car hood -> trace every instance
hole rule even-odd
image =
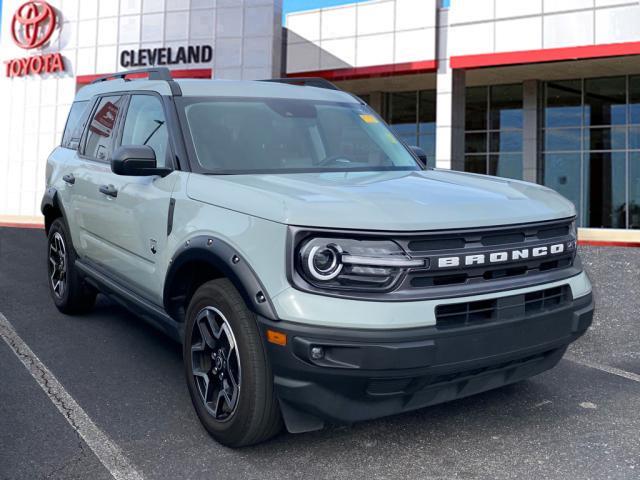
[[[571,217],[576,214],[573,204],[557,193],[545,187],[525,182],[445,170],[403,172],[375,172],[226,175],[190,175],[187,187],[189,198],[289,225],[347,229],[410,231],[476,227],[523,223]]]

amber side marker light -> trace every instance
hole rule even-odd
[[[268,329],[267,332],[267,340],[271,343],[282,346],[286,346],[287,342],[287,335],[284,333]]]

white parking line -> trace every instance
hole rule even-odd
[[[572,355],[565,355],[565,359],[570,361],[590,368],[599,370],[604,372],[622,377],[640,383],[640,375],[630,372],[613,367],[609,366],[583,359],[580,359]]]
[[[13,351],[67,421],[91,449],[99,460],[116,480],[143,480],[143,477],[128,460],[120,448],[101,430],[94,423],[86,413],[64,388],[52,373],[18,335],[4,315],[0,313],[0,335],[5,342]]]

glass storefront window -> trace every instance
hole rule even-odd
[[[465,130],[487,130],[488,91],[488,87],[471,87],[466,89],[465,108]]]
[[[581,147],[581,138],[582,132],[580,128],[561,128],[559,129],[547,129],[544,138],[544,145],[545,151],[551,151],[555,152],[562,151],[580,151]]]
[[[549,82],[545,84],[543,143],[544,151],[541,158],[542,183],[556,190],[574,203],[578,211],[578,225],[583,227],[604,228],[640,228],[640,76],[615,77]]]
[[[418,118],[419,122],[418,127],[418,144],[427,154],[428,160],[430,161],[429,166],[435,167],[436,123],[436,90],[424,90],[418,92]]]
[[[396,133],[406,142],[411,145],[415,145],[417,132],[417,94],[414,90],[413,92],[402,92],[390,93],[388,97],[388,105],[387,109],[388,113],[388,122]]]
[[[522,105],[523,101],[522,96],[522,85],[508,85],[504,86],[491,87],[490,104],[490,130],[511,129],[523,129],[523,124]]]
[[[586,79],[584,85],[584,114],[585,124],[593,126],[602,125],[623,125],[627,123],[626,116],[626,77],[612,77],[610,78]]]
[[[522,154],[501,153],[499,154],[491,154],[489,157],[488,173],[491,175],[508,178],[517,179],[522,179],[522,165],[523,161]]]
[[[436,90],[424,90],[422,91],[396,92],[385,93],[385,99],[384,118],[398,135],[409,145],[418,145],[426,152],[428,160],[427,165],[435,168],[436,134]]]
[[[640,152],[630,152],[628,162],[628,201],[629,206],[628,210],[629,224],[629,228],[636,229],[640,229]]]
[[[581,153],[546,153],[543,158],[544,166],[544,171],[543,184],[556,191],[571,201],[577,206],[580,206],[581,178]]]
[[[523,141],[522,84],[502,85],[487,87],[471,87],[466,89],[465,118],[466,131],[465,138],[465,171],[500,176],[517,179],[522,179],[522,161]]]
[[[601,153],[597,152],[589,155],[588,160],[585,164],[585,205],[586,218],[588,226],[598,228],[626,228],[625,162],[626,158],[625,152],[617,152]]]
[[[568,80],[570,81],[548,82],[546,85],[546,95],[545,124],[546,128],[573,126],[581,126],[582,122],[582,88],[580,80]]]

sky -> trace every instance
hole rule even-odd
[[[283,0],[283,16],[291,12],[315,9],[319,8],[360,2],[366,0]]]

